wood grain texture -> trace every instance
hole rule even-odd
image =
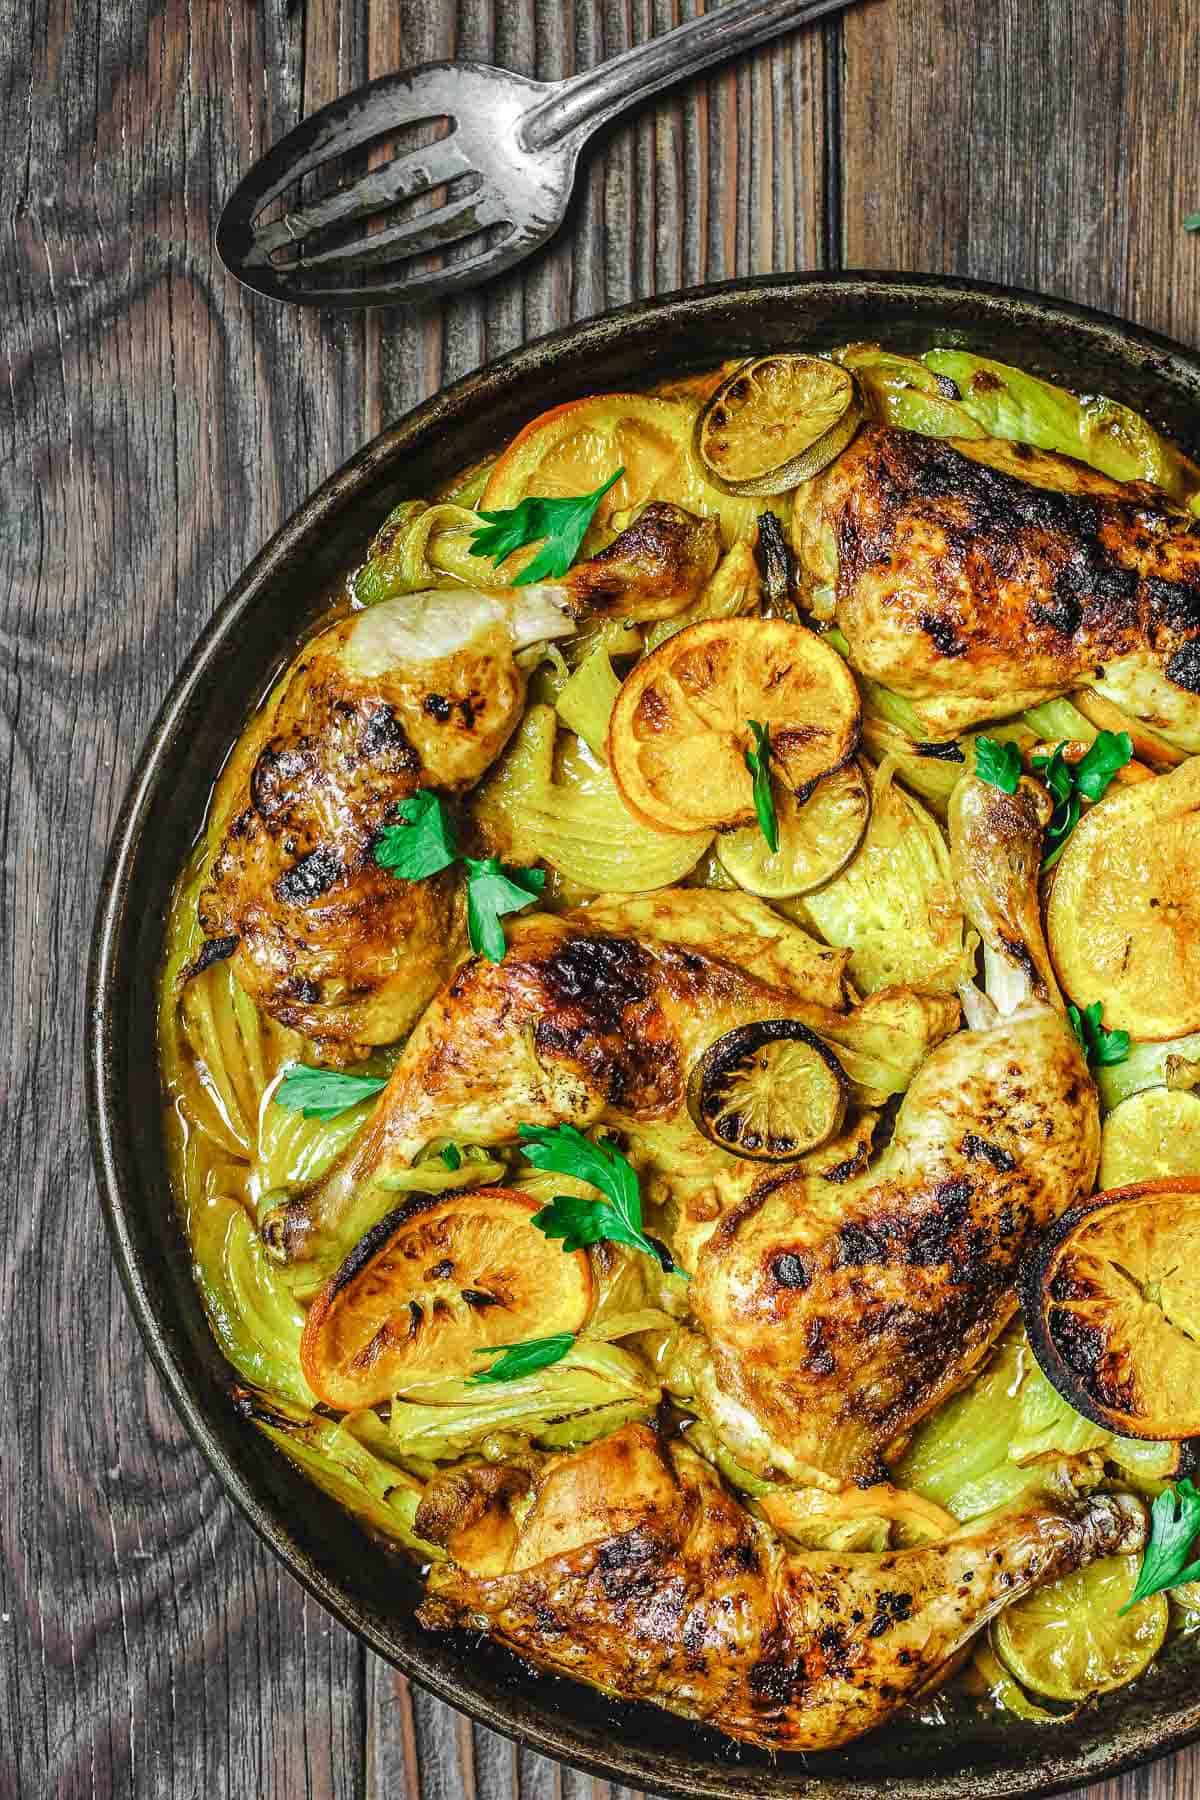
[[[844,128],[843,232],[846,266],[934,270],[1028,286],[1112,310],[1189,342],[1200,339],[1200,245],[1180,224],[1200,203],[1200,165],[1196,153],[1196,97],[1200,90],[1200,32],[1191,0],[875,0],[866,0],[846,14],[842,109]]]
[[[1198,204],[1192,97],[1200,90],[1200,0],[869,0],[848,18],[783,41],[614,127],[587,158],[567,229],[544,256],[486,291],[429,311],[344,318],[286,311],[249,299],[219,270],[210,245],[219,202],[263,146],[339,90],[406,61],[464,55],[547,77],[573,72],[692,15],[696,0],[119,0],[0,0],[0,581],[4,750],[0,927],[3,1188],[0,1192],[0,1362],[9,1414],[0,1457],[0,1796],[175,1800],[634,1800],[475,1727],[368,1656],[284,1575],[232,1513],[163,1399],[110,1268],[88,1162],[79,1084],[83,955],[106,842],[137,747],[190,643],[239,569],[303,496],[379,426],[458,374],[545,330],[640,296],[735,274],[837,263],[955,269],[1090,299],[1193,340],[1200,336],[1200,245],[1177,229],[1180,215]],[[1200,1758],[1186,1758],[1093,1791],[1093,1800],[1183,1800],[1200,1789]]]

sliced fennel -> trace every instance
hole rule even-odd
[[[796,904],[829,944],[851,949],[849,975],[861,992],[871,994],[886,986],[905,985],[930,993],[951,993],[974,973],[975,935],[968,930],[953,882],[948,849],[939,826],[919,802],[895,783],[896,762],[885,758],[873,779],[871,817],[861,846],[843,873]]]

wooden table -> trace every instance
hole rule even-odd
[[[458,54],[556,78],[690,15],[697,0],[164,0],[0,0],[3,312],[0,316],[0,582],[4,611],[3,1069],[7,1091],[0,1193],[0,1362],[6,1411],[0,1501],[0,1793],[28,1800],[81,1796],[479,1800],[599,1800],[606,1787],[519,1751],[410,1687],[331,1622],[236,1519],[163,1398],[112,1272],[92,1185],[81,1098],[82,977],[89,923],[109,830],[139,743],[189,645],[247,559],[311,489],[381,425],[466,370],[549,328],[644,294],[747,272],[828,266],[942,270],[1022,284],[1105,306],[1192,343],[1200,341],[1200,243],[1180,223],[1199,203],[1200,0],[870,0],[646,110],[588,156],[575,223],[550,252],[489,291],[419,315],[317,316],[250,301],[217,266],[211,240],[219,202],[263,146],[340,90],[402,63]],[[1200,1753],[1092,1792],[1154,1800],[1200,1793]]]

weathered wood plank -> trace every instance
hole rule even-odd
[[[1132,0],[865,0],[845,15],[844,128],[844,234],[847,265],[957,272],[1041,289],[1105,307],[1194,343],[1200,336],[1200,243],[1182,230],[1182,217],[1200,203],[1200,179],[1195,154],[1195,97],[1200,85],[1200,36],[1190,4],[1157,5]]]
[[[0,1353],[8,1413],[0,1504],[0,1791],[22,1796],[352,1796],[360,1785],[363,1653],[280,1569],[235,1517],[170,1411],[148,1367],[113,1273],[88,1171],[79,1075],[82,964],[104,847],[138,743],[188,645],[239,567],[309,487],[359,441],[359,412],[343,413],[335,339],[304,344],[284,316],[250,307],[217,269],[211,247],[214,197],[295,108],[301,28],[280,3],[230,11],[167,5],[2,7],[9,94],[0,118],[4,288],[0,394],[0,584],[4,615],[3,1024],[5,1186],[0,1202]]]

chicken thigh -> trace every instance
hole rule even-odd
[[[957,1034],[934,1049],[902,1100],[890,1145],[870,1170],[834,1188],[803,1173],[761,1185],[713,1231],[696,1265],[689,1300],[711,1346],[717,1388],[748,1413],[779,1451],[777,1461],[798,1479],[832,1485],[877,1479],[887,1447],[972,1374],[1015,1309],[1014,1278],[1020,1260],[1043,1227],[1092,1189],[1099,1153],[1098,1097],[1052,981],[1036,907],[1036,880],[1048,797],[1038,784],[1025,781],[1015,796],[967,778],[952,797],[950,828],[956,885],[992,959],[993,985],[1016,1010],[1003,1017],[972,995],[970,1011],[982,1028]]]
[[[687,1203],[671,1236],[686,1268],[725,1207],[748,1192],[764,1168],[709,1143],[692,1124],[685,1103],[689,1071],[713,1040],[737,1025],[768,1018],[798,1019],[836,1047],[859,1105],[871,1106],[905,1085],[931,1046],[958,1022],[955,1000],[887,989],[849,1010],[843,976],[847,953],[828,949],[751,896],[669,889],[646,897],[602,901],[568,915],[525,915],[510,928],[503,961],[469,958],[432,1002],[410,1037],[370,1123],[322,1183],[264,1219],[264,1237],[275,1254],[288,1261],[313,1257],[354,1211],[356,1195],[408,1166],[433,1137],[492,1145],[516,1142],[520,1124],[588,1126],[605,1122],[657,1144],[658,1177],[670,1196],[679,1170]],[[838,1169],[848,1152],[839,1138],[815,1153],[819,1166]]]
[[[498,755],[522,714],[526,684],[513,656],[523,645],[574,631],[565,590],[532,586],[494,593],[440,590],[404,595],[340,620],[308,643],[235,752],[220,846],[199,901],[199,918],[213,954],[233,954],[238,982],[265,1012],[332,1049],[392,1042],[412,1023],[447,972],[456,954],[454,875],[447,871],[420,882],[399,882],[374,863],[373,840],[398,803],[423,786],[457,794],[474,783]]]
[[[837,622],[848,641],[851,666],[908,698],[931,738],[947,737],[981,720],[1011,713],[1086,683],[1188,751],[1200,751],[1200,527],[1152,487],[1118,483],[1066,458],[997,440],[948,442],[875,424],[866,426],[823,476],[798,490],[792,536],[808,581],[834,588]]]
[[[494,1476],[475,1508],[459,1506],[460,1527],[431,1504],[418,1515],[418,1529],[438,1531],[438,1511],[451,1560],[433,1565],[420,1618],[431,1628],[485,1629],[540,1667],[589,1682],[624,1699],[644,1699],[761,1747],[794,1750],[830,1749],[862,1735],[943,1674],[958,1652],[991,1616],[1030,1588],[1073,1571],[1096,1557],[1139,1549],[1146,1535],[1142,1508],[1131,1497],[1097,1494],[1073,1504],[1034,1504],[979,1519],[938,1543],[878,1554],[787,1550],[772,1530],[741,1507],[707,1464],[679,1440],[664,1445],[650,1427],[636,1423],[578,1452],[551,1459],[536,1478],[519,1478],[497,1497]]]

